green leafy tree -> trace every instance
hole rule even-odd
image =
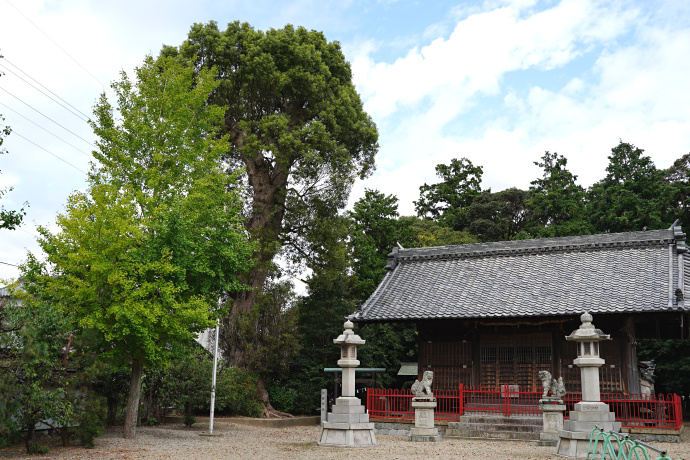
[[[442,178],[442,182],[429,185],[425,184],[420,187],[420,199],[414,202],[418,217],[428,217],[454,230],[459,231],[465,230],[469,225],[470,221],[467,214],[467,209],[476,197],[482,192],[481,185],[483,170],[481,166],[474,166],[471,161],[465,158],[453,159],[449,165],[440,164],[435,167],[437,175]]]
[[[227,138],[215,136],[223,118],[224,108],[207,104],[208,95],[220,86],[213,70],[196,71],[192,66],[171,58],[154,59],[149,56],[137,70],[134,84],[123,72],[121,80],[111,85],[118,97],[117,115],[104,94],[96,105],[93,129],[99,137],[94,155],[101,165],[92,169],[87,192],[73,194],[68,200],[64,214],[58,216],[58,232],[54,234],[42,227],[39,242],[47,257],[45,265],[30,256],[24,271],[35,295],[48,299],[63,310],[73,312],[77,328],[97,330],[107,344],[101,355],[118,363],[128,363],[132,370],[125,422],[124,438],[134,438],[144,365],[164,359],[171,343],[191,339],[200,331],[211,326],[223,312],[217,303],[221,293],[242,289],[236,273],[248,269],[252,248],[247,244],[240,217],[241,207],[235,174],[229,174],[219,166],[220,155],[228,150]]]
[[[296,251],[302,259],[309,260],[311,246],[304,236],[309,234],[308,229],[323,225],[326,212],[334,217],[345,205],[354,179],[367,177],[373,169],[378,137],[375,125],[362,108],[362,104],[352,82],[351,70],[337,42],[328,42],[322,33],[290,26],[261,32],[244,23],[232,22],[221,32],[215,22],[192,25],[188,40],[178,48],[181,55],[194,59],[199,70],[214,66],[218,69],[220,84],[209,100],[226,108],[224,130],[232,143],[225,158],[230,163],[245,166],[248,186],[248,203],[246,227],[252,241],[257,242],[255,257],[257,262],[244,278],[253,289],[235,295],[231,316],[250,310],[268,275],[272,261],[281,248],[288,253]],[[177,55],[175,48],[168,47],[163,50],[164,55]]]
[[[466,231],[456,231],[442,225],[428,218],[422,219],[413,216],[411,217],[400,217],[400,220],[411,222],[411,228],[414,240],[408,243],[413,247],[424,247],[465,244],[475,243],[479,241],[475,236]]]
[[[675,161],[672,166],[664,171],[665,180],[671,188],[673,210],[675,219],[678,219],[682,225],[686,225],[690,224],[690,152]]]
[[[354,294],[358,296],[360,300],[364,300],[371,295],[385,274],[388,253],[399,243],[406,243],[412,240],[411,221],[398,219],[398,199],[393,195],[386,195],[376,190],[366,190],[364,196],[354,204],[353,211],[349,212],[349,216],[352,221],[351,243],[353,252],[354,270],[357,282]]]
[[[484,242],[493,241],[504,241],[514,239],[521,239],[525,237],[525,230],[527,222],[530,217],[530,211],[526,205],[529,198],[529,192],[515,188],[510,188],[502,191],[493,193],[486,191],[476,197],[467,210],[467,215],[470,222],[468,231]]]
[[[656,168],[649,156],[644,155],[644,151],[631,144],[622,142],[611,150],[606,177],[592,186],[588,192],[588,211],[589,219],[596,232],[617,232],[650,230],[668,227],[672,222],[673,211],[672,200],[673,190],[664,179],[664,173]]]
[[[567,168],[567,160],[564,156],[546,151],[540,162],[533,163],[543,169],[543,177],[531,182],[530,197],[526,203],[531,212],[531,216],[528,223],[529,233],[536,238],[555,237],[590,234],[591,228],[585,214],[585,189],[576,184],[577,176],[573,175]]]
[[[657,375],[657,380],[655,386],[656,393],[673,393],[685,395],[690,394],[690,381],[688,377],[690,374],[690,341],[677,339],[639,339],[637,347],[638,360],[653,360],[656,364],[655,374]]]

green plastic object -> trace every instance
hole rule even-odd
[[[596,426],[591,432],[586,459],[591,460],[595,460],[599,458],[602,460],[608,459],[613,460],[651,460],[646,448],[649,447],[660,452],[661,456],[657,457],[656,460],[673,460],[664,452],[634,440],[631,440],[627,435],[623,436],[617,433],[611,432],[607,432]],[[601,457],[597,457],[600,453]]]

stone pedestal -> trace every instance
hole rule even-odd
[[[540,438],[537,444],[541,446],[557,446],[558,441],[559,439],[558,432],[563,430],[563,415],[566,407],[562,400],[550,400],[546,399],[539,401],[539,407],[543,414],[543,430],[540,434]]]
[[[366,411],[359,398],[353,397],[341,397],[336,399],[336,404],[332,406],[332,412],[327,413],[327,420],[323,423],[321,435],[317,445],[321,446],[342,447],[369,447],[378,445],[374,433],[374,424],[369,422],[369,416]]]
[[[589,443],[592,430],[597,426],[606,431],[620,432],[621,428],[621,423],[615,421],[615,414],[610,411],[608,405],[599,401],[593,402],[582,401],[575,404],[574,409],[570,411],[570,420],[566,420],[563,425],[563,429],[558,432],[559,438],[555,454],[563,457],[572,458],[586,458]]]
[[[436,400],[433,396],[423,397],[413,397],[411,405],[415,412],[415,427],[412,428],[409,440],[419,442],[437,442],[442,439],[434,425],[434,411],[437,406]]]

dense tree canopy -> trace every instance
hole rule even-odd
[[[373,169],[378,135],[374,123],[362,109],[362,104],[352,82],[351,70],[337,42],[328,42],[322,33],[289,26],[264,32],[254,29],[246,23],[232,22],[221,32],[215,22],[193,25],[187,41],[180,46],[179,54],[195,59],[197,69],[218,68],[219,86],[213,91],[210,102],[226,108],[223,132],[232,142],[226,156],[228,161],[245,167],[249,196],[246,225],[252,240],[257,242],[256,264],[247,275],[247,282],[253,289],[235,297],[233,312],[250,310],[255,292],[260,292],[274,257],[281,250],[298,252],[300,260],[308,260],[310,245],[303,237],[322,224],[329,213],[332,218],[345,206],[354,179],[366,177]],[[162,54],[176,54],[175,49],[165,48]]]
[[[671,197],[672,189],[664,179],[663,171],[657,169],[649,156],[644,155],[644,151],[633,144],[622,142],[613,148],[609,157],[609,164],[606,169],[607,173],[605,177],[591,187],[588,194],[589,218],[595,232],[608,232],[641,231],[645,229],[657,229],[669,226],[672,222]]]
[[[482,241],[493,241],[508,240],[525,237],[524,230],[531,213],[526,204],[530,193],[513,187],[502,191],[493,193],[486,191],[478,195],[467,208],[467,214],[469,221],[469,232],[477,237]]]
[[[420,187],[420,199],[414,202],[418,217],[429,217],[445,226],[457,231],[465,230],[468,226],[470,221],[467,215],[467,209],[476,197],[482,192],[481,185],[483,170],[481,166],[474,166],[471,161],[465,158],[458,159],[452,159],[450,165],[440,164],[436,166],[436,174],[443,180],[436,184],[427,185],[426,183]]]
[[[531,181],[530,196],[526,206],[532,211],[528,224],[528,231],[535,237],[555,237],[586,234],[591,233],[591,229],[585,215],[585,192],[584,188],[576,184],[577,176],[573,175],[567,168],[567,160],[564,156],[546,151],[540,162],[533,163],[543,169],[543,177]]]
[[[411,221],[398,219],[398,198],[392,195],[386,195],[376,190],[366,190],[364,196],[354,204],[353,210],[348,213],[352,221],[351,241],[353,253],[354,273],[357,278],[355,292],[362,302],[371,295],[385,274],[385,267],[388,253],[398,244],[406,244],[412,240]]]

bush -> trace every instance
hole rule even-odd
[[[47,446],[39,444],[33,444],[27,449],[27,453],[32,454],[46,454],[49,452],[49,448]]]
[[[269,398],[273,407],[277,410],[283,412],[291,412],[295,406],[295,400],[297,395],[297,391],[291,388],[290,388],[273,384],[268,390],[269,394]]]
[[[94,440],[103,433],[105,425],[107,410],[106,398],[97,396],[94,392],[88,392],[86,399],[75,400],[75,422],[79,425],[74,428],[74,434],[84,448],[93,448],[95,444]]]
[[[257,377],[245,371],[232,367],[222,368],[217,378],[216,397],[216,409],[223,412],[228,415],[243,415],[253,417],[260,417],[261,415],[263,406],[257,394]]]
[[[194,416],[194,415],[189,414],[185,414],[183,418],[183,422],[185,426],[189,427],[193,426],[196,421],[196,419]]]

